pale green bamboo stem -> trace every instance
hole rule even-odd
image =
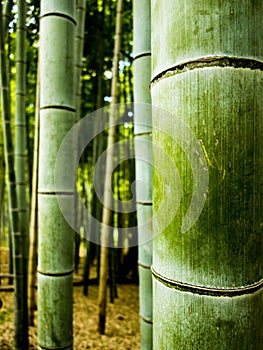
[[[152,350],[152,277],[151,273],[152,257],[152,229],[151,225],[144,225],[152,216],[152,171],[151,166],[152,152],[151,141],[152,137],[151,118],[151,111],[149,107],[151,103],[150,87],[151,73],[151,13],[150,0],[133,0],[134,26],[134,120],[135,124],[134,129],[135,154],[136,180],[144,182],[144,185],[149,191],[147,199],[143,198],[141,191],[141,186],[137,186],[136,190],[137,206],[138,237],[139,239],[138,256],[139,274],[140,296],[140,316],[141,350]],[[146,243],[145,237],[149,237]],[[146,153],[142,154],[143,150]]]
[[[263,38],[260,34],[262,26],[263,3],[251,1],[166,1],[152,0],[152,66],[153,70],[152,104],[168,112],[153,113],[154,142],[153,162],[155,169],[164,169],[169,181],[162,187],[157,171],[153,175],[153,212],[158,215],[158,203],[169,200],[169,187],[173,186],[176,166],[179,172],[182,184],[182,198],[178,212],[169,225],[169,207],[165,216],[154,222],[154,233],[158,231],[161,224],[167,227],[155,238],[153,247],[154,301],[153,348],[157,350],[167,349],[260,350],[263,342],[262,323],[263,318],[262,301],[262,197],[262,153],[263,149],[262,96],[263,92],[262,77]],[[209,176],[208,193],[201,194],[207,198],[202,213],[192,227],[186,232],[181,231],[182,224],[191,201],[194,186],[191,165],[188,159],[193,159],[192,153],[199,164],[204,158],[207,163]],[[203,156],[197,152],[193,143],[190,148],[180,149],[176,127],[182,123],[189,128],[202,148]],[[165,158],[156,156],[159,147],[176,163],[172,166],[165,162]],[[179,197],[176,193],[172,204],[176,207]],[[165,130],[169,135],[162,133],[161,129]]]
[[[74,141],[67,151],[67,158],[58,170],[61,176],[59,180],[55,178],[56,161],[59,149],[64,138],[75,122],[75,103],[76,99],[74,90],[75,78],[74,69],[75,65],[74,58],[75,18],[75,1],[67,0],[50,0],[41,2],[40,47],[40,120],[38,206],[39,251],[38,270],[38,345],[40,349],[73,349],[72,316],[73,253],[74,235],[73,231],[66,221],[62,214],[58,202],[63,200],[68,203],[68,209],[71,214],[74,209],[74,194],[75,184],[70,174],[74,161]]]

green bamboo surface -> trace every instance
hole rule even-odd
[[[155,238],[153,252],[154,296],[154,349],[245,349],[262,349],[263,338],[262,327],[263,315],[262,304],[262,184],[263,172],[262,153],[263,149],[262,132],[262,34],[262,3],[258,1],[239,1],[211,2],[180,1],[174,2],[153,0],[152,7],[153,38],[152,43],[153,65],[152,104],[167,111],[166,119],[159,112],[153,114],[153,126],[156,131],[153,135],[153,159],[154,169],[165,169],[173,187],[175,164],[180,175],[182,196],[174,195],[174,207],[180,207],[170,225],[166,216],[154,222],[154,231],[159,232],[161,227],[165,227],[162,233]],[[196,223],[185,233],[181,232],[181,227],[192,197],[194,185],[189,153],[194,151],[194,147],[183,149],[172,137],[176,132],[176,121],[181,119],[192,132],[201,146],[208,167],[209,185],[204,208]],[[153,201],[154,213],[158,212],[159,202],[167,200],[168,193],[162,186],[158,173],[153,171]],[[174,166],[154,150],[159,147],[174,161]],[[170,127],[170,136],[157,130],[167,129],[167,119]]]
[[[72,287],[74,234],[62,214],[58,203],[58,199],[64,203],[70,213],[73,209],[74,203],[74,182],[69,174],[73,165],[74,143],[67,153],[69,155],[60,169],[56,169],[56,175],[60,174],[59,181],[55,177],[56,158],[60,146],[64,138],[75,122],[75,92],[73,87],[75,83],[74,66],[75,11],[75,1],[65,0],[50,1],[41,2],[40,45],[40,125],[39,158],[38,212],[39,232],[38,291],[38,343],[40,349],[73,349],[72,314]]]

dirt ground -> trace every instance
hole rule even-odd
[[[84,349],[133,350],[140,349],[139,323],[138,310],[138,285],[118,285],[118,291],[119,295],[113,304],[108,303],[107,310],[107,314],[106,335],[99,335],[97,331],[97,316],[98,318],[97,304],[98,286],[89,286],[89,297],[84,297],[82,293],[82,287],[74,287],[74,350]],[[0,350],[6,350],[13,349],[13,292],[1,292],[1,298],[3,302],[3,306],[0,312]],[[37,327],[29,327],[29,333],[30,349],[37,349]]]
[[[107,312],[106,335],[100,335],[97,331],[98,307],[98,286],[94,285],[89,286],[89,293],[88,297],[83,296],[82,291],[82,286],[74,286],[74,302],[73,306],[74,314],[73,328],[74,334],[74,349],[79,350],[84,349],[101,350],[99,349],[112,350],[140,350],[139,316],[138,285],[128,284],[118,284],[118,298],[115,299],[114,304],[108,302],[107,307]],[[0,350],[6,350],[13,349],[13,292],[4,292],[0,291],[0,296],[3,302],[3,305],[0,311]],[[37,349],[37,326],[29,328],[29,335],[30,349]],[[37,310],[34,317],[37,319]]]

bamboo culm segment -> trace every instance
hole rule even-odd
[[[184,184],[183,193],[185,198],[173,222],[160,237],[156,237],[156,253],[154,266],[158,272],[164,271],[164,277],[199,285],[222,288],[240,287],[258,282],[262,277],[260,261],[261,252],[260,223],[262,219],[260,185],[263,172],[261,161],[263,146],[261,139],[262,125],[262,106],[261,102],[262,86],[262,72],[253,69],[215,68],[198,69],[163,79],[152,88],[152,95],[155,100],[162,100],[162,106],[167,106],[172,90],[174,94],[174,106],[169,108],[174,117],[180,114],[201,141],[206,154],[209,167],[209,186],[207,200],[203,212],[196,223],[186,235],[180,234],[182,220],[190,203],[193,187],[190,176],[191,170],[186,155],[175,142],[171,143],[164,135],[158,136],[158,142],[162,143],[168,155],[176,154],[176,164]],[[162,118],[155,119],[155,127],[162,128]],[[155,166],[162,167],[162,159],[154,159]],[[189,98],[187,90],[191,89],[191,97]],[[157,190],[158,183],[154,183],[153,188]],[[245,94],[253,89],[253,94]],[[188,250],[192,254],[185,254]],[[168,169],[171,173],[174,169]]]
[[[161,2],[157,0],[152,0],[152,17],[156,21],[152,30],[152,68],[153,66],[152,78],[166,70],[182,63],[202,58],[221,56],[241,58],[250,58],[254,60],[262,61],[263,53],[261,29],[262,15],[263,17],[261,1],[242,0],[238,2],[225,1],[222,3],[211,0],[205,1],[172,1],[166,0]],[[167,26],[168,20],[172,22]]]
[[[261,321],[263,316],[262,307],[262,290],[252,294],[234,297],[217,297],[183,292],[172,289],[154,279],[153,285],[155,297],[163,301],[154,305],[154,327],[161,328],[166,337],[160,333],[154,334],[154,342],[158,342],[158,349],[205,349],[209,348],[217,350],[226,349],[236,349],[238,344],[238,349],[259,350],[262,348],[262,325]]]
[[[62,214],[58,202],[62,200],[70,214],[74,209],[74,180],[70,175],[74,158],[67,157],[60,169],[56,169],[56,175],[60,178],[55,180],[55,172],[57,155],[63,139],[74,124],[75,118],[75,98],[74,84],[75,78],[74,69],[75,1],[65,0],[49,1],[41,2],[40,45],[40,98],[39,165],[38,204],[39,240],[38,249],[39,253],[38,274],[38,344],[40,349],[73,349],[72,312],[72,285],[74,233]],[[67,154],[74,156],[76,149],[73,139],[72,148],[68,149]]]
[[[211,288],[226,289],[252,285],[262,280],[262,268],[260,262],[262,256],[261,229],[260,224],[262,220],[261,201],[262,155],[263,147],[261,135],[263,126],[261,118],[262,110],[261,98],[262,94],[262,72],[242,69],[226,68],[209,68],[200,70],[195,70],[164,79],[154,86],[152,93],[154,99],[160,99],[163,106],[168,106],[169,91],[178,91],[174,100],[173,116],[184,115],[184,120],[191,128],[202,142],[205,148],[209,165],[209,188],[207,201],[203,211],[195,225],[185,235],[180,232],[182,220],[190,203],[192,188],[191,177],[187,176],[191,171],[186,157],[176,144],[171,145],[170,140],[158,137],[168,155],[177,154],[176,162],[184,184],[183,195],[184,200],[175,218],[162,234],[154,240],[154,268],[163,276],[176,281]],[[228,322],[239,336],[240,343],[233,343],[232,332],[227,332],[227,327],[223,328],[226,333],[222,338],[222,331],[218,332],[215,323],[209,323],[212,328],[203,329],[203,333],[209,333],[211,337],[206,337],[206,347],[216,349],[213,342],[217,339],[219,349],[234,349],[237,345],[241,349],[247,349],[246,344],[251,344],[251,349],[260,349],[262,342],[262,332],[255,333],[253,328],[244,330],[239,324],[241,316],[249,321],[251,312],[258,317],[257,323],[262,325],[262,292],[257,292],[254,297],[244,295],[242,299],[247,306],[243,311],[228,313],[227,306],[235,307],[234,303],[228,303],[228,297],[225,297],[225,305],[220,302],[221,311],[217,313],[219,323]],[[184,293],[162,287],[162,302],[159,293],[160,282],[155,282],[156,300],[154,304],[154,319],[165,322],[162,315],[169,314],[174,307],[171,299],[173,294],[178,298],[185,298]],[[214,318],[213,307],[206,307],[207,314],[203,314],[202,305],[212,300],[206,297],[198,298],[193,294],[193,301],[204,319]],[[183,343],[185,331],[183,327],[179,333],[175,327],[173,331],[175,344]],[[166,348],[166,342],[156,327],[156,341],[158,349]],[[164,166],[161,159],[154,159],[153,162],[157,169]],[[196,349],[200,348],[200,332],[196,336]],[[153,187],[159,195],[158,184],[154,178]],[[161,127],[162,120],[154,120],[155,127]],[[182,313],[181,320],[185,319],[187,312],[180,306]],[[153,225],[158,229],[158,221]],[[191,98],[187,95],[190,88]],[[168,336],[167,344],[172,341]],[[253,90],[253,95],[246,92]],[[165,305],[160,308],[159,302]],[[245,334],[248,340],[244,343]],[[173,169],[168,169],[172,175]],[[180,305],[186,305],[182,300]],[[223,345],[220,339],[225,339]],[[165,293],[170,294],[166,298]],[[212,299],[215,305],[216,299]]]

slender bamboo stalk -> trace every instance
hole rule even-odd
[[[151,122],[151,111],[149,107],[151,103],[151,97],[149,88],[151,76],[151,8],[150,0],[133,0],[134,22],[134,118],[134,135],[136,162],[136,181],[143,181],[148,191],[148,196],[145,201],[140,185],[136,190],[137,202],[137,214],[139,245],[139,256],[138,263],[139,267],[140,303],[140,314],[141,350],[152,350],[152,278],[151,274],[152,256],[152,225],[145,225],[146,221],[151,220],[152,214],[152,171],[151,167],[152,151],[151,143],[152,137]],[[145,160],[142,163],[141,159]]]
[[[0,34],[1,86],[2,86],[1,96],[2,104],[2,117],[5,152],[5,161],[8,180],[9,209],[10,213],[10,223],[13,241],[13,250],[14,270],[15,280],[14,278],[15,298],[14,329],[14,349],[27,349],[28,345],[27,330],[27,319],[23,319],[27,311],[23,309],[24,303],[23,295],[25,287],[24,288],[23,251],[23,244],[21,235],[19,229],[20,229],[16,188],[15,187],[16,179],[14,166],[13,147],[10,118],[10,101],[8,91],[8,82],[6,68],[3,31],[1,29]],[[2,6],[0,3],[0,28],[3,29],[2,12]]]
[[[81,111],[81,79],[83,63],[82,63],[84,43],[84,36],[86,8],[86,0],[77,0],[76,11],[77,24],[76,28],[75,43],[75,84],[76,106],[76,123],[81,117],[80,113]],[[76,272],[78,271],[79,257],[79,253],[80,241],[81,241],[79,232],[76,232],[75,237],[75,264],[74,264]],[[78,209],[75,217],[76,223],[75,227],[80,227],[79,223],[80,217]],[[75,193],[75,208],[79,208],[78,197]],[[80,147],[80,143],[78,149],[78,151]]]
[[[7,93],[9,97],[7,98],[11,99],[10,80],[10,72],[11,74],[10,65],[10,58],[9,60],[11,47],[10,40],[10,36],[8,32],[8,26],[11,19],[11,10],[13,5],[13,1],[12,0],[10,1],[8,0],[4,2],[3,11],[3,34],[5,43],[7,43],[8,47],[8,48],[5,55],[6,67],[6,87]],[[12,238],[11,225],[9,221],[13,220],[10,217],[8,223],[9,245],[9,274],[13,274],[14,270],[13,265],[13,242]],[[9,279],[9,285],[13,285],[13,279],[11,276]],[[7,205],[10,206],[10,203]],[[11,109],[10,112],[11,114]],[[8,200],[9,202],[9,197]]]
[[[11,12],[13,5],[14,1],[12,0],[7,0],[4,2],[3,13],[3,36],[5,37],[8,31],[8,26],[11,19]]]
[[[6,218],[8,217],[9,219],[7,220],[8,238],[9,255],[8,259],[9,269],[10,279],[9,277],[8,283],[10,286],[14,284],[14,280],[12,276],[13,276],[14,272],[14,267],[13,250],[13,239],[11,229],[10,216],[9,212],[7,216],[6,214]],[[7,211],[8,213],[8,210]]]
[[[17,4],[18,8],[18,20],[16,30],[16,91],[15,114],[15,155],[16,186],[18,205],[18,210],[20,229],[19,228],[23,246],[23,278],[24,286],[23,299],[24,321],[24,327],[25,337],[27,337],[28,329],[27,330],[28,318],[27,296],[28,266],[28,246],[29,242],[28,231],[27,205],[26,194],[26,157],[27,153],[26,140],[26,108],[25,104],[26,88],[26,14],[27,8],[25,0],[18,0]]]
[[[38,249],[39,253],[38,268],[38,345],[40,349],[73,349],[72,314],[73,272],[73,256],[74,232],[66,221],[59,207],[59,201],[65,200],[68,205],[67,209],[71,214],[74,209],[74,193],[75,185],[74,180],[70,174],[74,161],[74,140],[66,151],[67,155],[63,163],[58,170],[60,175],[58,180],[55,176],[56,162],[59,149],[64,138],[75,123],[75,106],[76,100],[74,88],[75,84],[74,62],[75,15],[76,3],[71,0],[41,1],[40,40],[40,108],[39,153],[38,211],[38,220],[39,236]]]
[[[88,285],[90,262],[91,262],[90,255],[92,250],[94,250],[98,257],[98,261],[100,256],[99,251],[99,247],[93,243],[93,239],[94,235],[98,235],[98,232],[100,232],[100,225],[102,214],[102,208],[101,203],[98,199],[95,192],[94,187],[92,187],[91,194],[91,199],[90,203],[91,211],[91,215],[97,219],[96,223],[90,224],[88,230],[88,234],[89,238],[86,243],[86,252],[85,265],[83,279],[83,294],[87,296],[88,290]],[[103,43],[104,39],[104,35],[103,31],[104,25],[104,10],[105,4],[100,5],[98,0],[96,13],[97,17],[97,38],[98,42],[97,51],[97,96],[96,109],[99,109],[103,107],[103,76],[104,72],[103,68],[104,58],[104,47]],[[93,165],[95,164],[98,158],[101,154],[103,149],[104,142],[102,135],[98,134],[100,120],[96,120],[94,127],[94,134],[97,135],[93,141]],[[99,11],[99,6],[102,6],[102,11]],[[99,261],[97,265],[99,272]],[[105,178],[102,178],[103,183]]]
[[[165,227],[153,241],[154,308],[153,349],[198,349],[229,350],[262,349],[263,338],[262,327],[263,314],[262,307],[263,287],[262,248],[262,183],[263,165],[262,160],[263,140],[262,97],[263,93],[262,74],[262,50],[263,44],[262,27],[263,1],[166,1],[152,0],[152,61],[153,65],[152,104],[167,111],[153,113],[153,158],[155,169],[164,169],[169,182],[162,187],[156,171],[153,175],[153,210],[157,217],[160,203],[169,201],[170,194],[165,185],[171,191],[175,177],[175,165],[165,162],[165,157],[158,157],[158,149],[163,149],[176,166],[182,181],[182,198],[178,212],[169,225],[168,213],[154,222],[154,232],[159,233],[160,225]],[[200,166],[199,181],[203,171],[209,173],[209,190],[200,194],[199,203],[206,197],[204,209],[194,224],[187,229],[182,226],[192,198],[194,188],[202,186],[200,182],[193,183],[193,164]],[[189,135],[188,129],[197,139],[182,150],[177,142]],[[178,140],[178,125],[184,125],[184,131]],[[172,206],[177,207],[179,195],[175,193]],[[202,154],[195,149],[199,144]]]
[[[104,59],[104,30],[104,20],[105,6],[103,3],[102,8],[102,10],[97,12],[98,20],[98,30],[97,34],[98,46],[97,67],[98,82],[96,83],[98,84],[97,91],[97,99],[96,108],[98,109],[103,107],[103,77],[104,71],[103,67]],[[98,6],[99,8],[99,3]]]
[[[38,168],[39,146],[39,74],[39,65],[38,63],[37,76],[36,94],[35,115],[34,140],[34,152],[33,167],[32,190],[31,208],[30,223],[30,240],[29,263],[29,279],[28,288],[29,320],[29,325],[34,326],[34,312],[36,308],[36,295],[35,288],[37,273],[37,255],[38,235],[37,200],[38,176]]]
[[[77,24],[76,28],[75,43],[75,80],[76,110],[76,121],[80,120],[81,102],[81,76],[83,65],[82,60],[83,56],[84,40],[85,20],[86,10],[86,0],[77,0],[76,11]]]
[[[6,190],[5,171],[4,152],[4,148],[3,141],[1,123],[0,125],[0,136],[1,134],[0,141],[0,167],[1,171],[0,176],[0,242],[3,236],[4,238],[5,236],[5,194]],[[1,256],[0,259],[1,261]],[[1,280],[0,283],[1,285]]]
[[[123,0],[118,0],[117,5],[116,27],[115,36],[114,54],[113,61],[111,90],[112,102],[109,119],[109,131],[107,143],[107,153],[105,175],[104,203],[106,203],[103,208],[102,226],[101,235],[101,244],[100,267],[99,290],[99,313],[98,330],[100,334],[104,334],[105,332],[106,313],[107,293],[107,285],[109,253],[110,231],[112,216],[112,211],[108,208],[107,203],[110,203],[112,194],[111,189],[111,179],[113,159],[114,156],[113,151],[113,147],[115,135],[115,108],[114,106],[117,102],[117,96],[118,68],[121,38],[121,22],[122,16]]]
[[[0,130],[1,135],[0,142],[0,167],[2,171],[1,170],[0,177],[0,208],[1,216],[3,216],[4,208],[5,187],[6,183],[5,178],[5,169],[4,152],[4,148],[2,134],[2,129],[0,124],[1,132]]]

